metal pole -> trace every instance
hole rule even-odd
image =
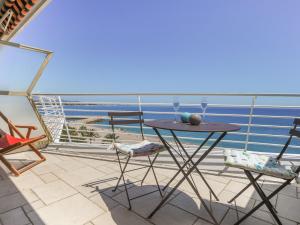
[[[251,129],[252,122],[253,118],[253,112],[254,110],[257,97],[258,96],[254,96],[253,95],[252,100],[250,111],[248,124],[246,138],[245,145],[245,149],[243,150],[247,151],[248,149],[248,145]]]
[[[138,108],[139,112],[142,112],[142,103],[141,96],[139,95],[137,96],[138,100]],[[144,125],[142,122],[141,126],[143,139],[144,139]],[[144,119],[144,114],[143,117],[142,119]]]
[[[29,94],[33,93],[32,92],[32,91],[36,85],[41,76],[42,76],[43,72],[48,64],[50,60],[52,57],[53,53],[48,53],[45,58],[43,62],[39,68],[34,78],[31,83],[26,92]]]
[[[63,122],[65,126],[68,138],[69,143],[71,143],[71,139],[70,135],[67,121],[64,111],[63,105],[61,99],[61,97],[60,96],[56,96],[58,97],[59,105],[60,106],[63,118]]]
[[[139,94],[138,99],[138,104],[139,110],[141,113],[142,110],[141,97]]]

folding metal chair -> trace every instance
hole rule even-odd
[[[250,153],[246,151],[230,150],[224,150],[225,160],[225,165],[229,167],[233,167],[243,169],[247,177],[251,182],[244,188],[235,196],[228,202],[230,203],[233,201],[252,185],[258,193],[262,200],[262,202],[257,205],[249,212],[237,222],[236,221],[235,225],[239,224],[247,218],[263,205],[267,207],[277,223],[277,224],[282,225],[280,220],[277,215],[277,212],[273,205],[271,204],[270,199],[280,192],[283,188],[290,184],[295,178],[298,183],[300,182],[298,177],[300,172],[300,166],[293,165],[289,167],[280,164],[280,161],[283,155],[286,151],[294,136],[300,138],[300,131],[296,129],[300,124],[300,119],[294,119],[294,127],[289,131],[290,136],[287,141],[283,148],[279,154],[276,158],[269,156]],[[267,196],[256,181],[264,175],[271,176],[285,180],[284,183],[274,190],[271,194]],[[255,178],[252,174],[252,172],[258,174]]]
[[[125,188],[126,195],[128,200],[129,210],[131,209],[131,201],[140,197],[159,191],[159,192],[162,197],[162,192],[160,188],[156,174],[153,166],[160,152],[165,149],[163,145],[155,143],[149,141],[144,139],[143,124],[144,121],[142,117],[144,112],[109,112],[108,115],[110,118],[109,124],[111,125],[113,133],[113,146],[116,152],[121,174],[114,189],[111,191],[115,192],[120,186],[120,182],[122,178],[123,181],[123,185]],[[153,191],[137,196],[130,198],[128,191],[128,185],[133,184],[126,182],[124,174],[127,173],[138,170],[144,168],[148,168],[144,176],[141,181],[141,185],[142,185],[150,171],[151,170],[154,176],[157,187],[157,190]],[[143,141],[136,144],[118,143],[116,139],[115,125],[126,125],[129,124],[139,124],[139,126]],[[144,166],[130,170],[126,170],[128,164],[131,159],[137,157],[141,157],[143,156],[148,158],[149,165]],[[121,155],[125,156],[125,163],[122,167]],[[155,157],[151,160],[150,156],[152,155]]]
[[[35,137],[31,138],[30,136],[32,131],[38,129],[34,126],[28,125],[14,125],[0,110],[0,117],[7,123],[10,133],[10,134],[5,133],[4,131],[0,129],[0,159],[4,164],[11,172],[17,176],[33,167],[42,162],[46,160],[46,159],[33,144],[38,141],[44,139],[47,135],[42,135]],[[18,169],[7,160],[4,157],[4,155],[25,146],[28,146],[40,159],[19,168]],[[17,128],[24,128],[28,130],[25,137]],[[15,137],[16,133],[19,137]]]

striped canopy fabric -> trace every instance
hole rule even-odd
[[[8,16],[4,21],[4,23],[9,23],[7,28],[5,31],[1,29],[0,30],[0,37],[4,34],[8,34],[13,31],[24,18],[38,1],[39,0],[5,0],[0,10],[0,19],[7,14],[7,13],[10,9],[12,12],[12,16],[10,20]]]

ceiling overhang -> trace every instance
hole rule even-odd
[[[2,26],[0,26],[0,40],[8,41],[24,28],[46,5],[51,1],[49,0],[0,0],[0,22],[2,22]]]

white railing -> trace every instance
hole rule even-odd
[[[41,115],[44,122],[52,137],[52,139],[54,143],[58,143],[60,142],[60,138],[62,134],[63,129],[63,125],[66,124],[66,116],[65,118],[63,107],[60,96],[39,96],[38,101],[40,105],[39,109],[43,109]],[[64,126],[67,128],[68,130],[68,126]]]
[[[107,123],[107,113],[110,111],[124,111],[143,110],[145,120],[149,120],[165,118],[173,119],[175,114],[172,108],[172,96],[181,96],[181,111],[190,111],[202,114],[200,107],[200,102],[201,96],[208,96],[212,103],[208,104],[208,111],[206,115],[207,120],[227,122],[241,126],[241,131],[231,133],[221,143],[222,147],[227,147],[252,150],[257,151],[279,151],[285,142],[288,136],[288,131],[292,126],[293,119],[300,116],[300,94],[233,94],[199,93],[195,94],[179,93],[155,93],[119,94],[116,93],[112,94],[35,94],[34,97],[37,109],[44,118],[50,106],[53,111],[58,110],[61,112],[59,116],[53,115],[52,120],[47,122],[47,126],[54,125],[60,127],[59,138],[56,137],[56,142],[70,142],[94,145],[109,146],[111,139],[108,133],[111,133],[110,127]],[[134,129],[138,129],[138,126],[128,126],[123,125],[118,132],[120,136],[119,141],[133,142],[137,141]],[[196,136],[183,133],[179,135],[186,143],[194,144],[197,141],[203,140],[203,135]],[[52,98],[60,99],[57,104],[43,104],[40,100],[42,95],[44,100],[46,98]],[[149,138],[157,138],[150,127],[144,127],[145,136]],[[291,152],[296,154],[300,147],[300,143],[296,141],[290,145]],[[165,132],[166,137],[172,137]],[[117,101],[112,100],[117,97]],[[63,121],[60,116],[64,117]]]

